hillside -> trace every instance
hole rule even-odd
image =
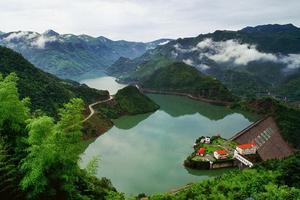
[[[99,179],[93,176],[93,169],[87,170],[81,169],[78,164],[82,150],[83,143],[82,122],[83,118],[84,102],[78,98],[74,98],[62,106],[56,114],[59,117],[55,118],[45,115],[31,115],[28,106],[28,101],[24,99],[19,99],[16,75],[12,74],[0,78],[0,159],[0,184],[1,188],[0,193],[1,199],[9,200],[38,199],[104,199],[110,191],[116,191],[109,180],[105,178]]]
[[[145,54],[130,61],[127,59],[125,63],[118,62],[118,65],[113,65],[107,69],[108,73],[112,74],[124,81],[140,80],[144,76],[143,72],[152,73],[157,69],[157,60],[163,60],[180,61],[190,65],[205,74],[215,77],[231,90],[234,94],[244,96],[259,95],[275,88],[285,79],[287,73],[291,74],[295,73],[300,66],[299,62],[300,50],[300,29],[291,24],[281,25],[275,24],[273,25],[263,25],[255,27],[247,27],[238,31],[217,31],[207,34],[201,34],[197,37],[185,38],[180,38],[146,52]],[[253,89],[249,90],[250,82],[255,83]],[[243,83],[241,76],[247,78]]]
[[[78,97],[82,98],[86,103],[90,103],[100,99],[107,98],[109,94],[107,91],[100,91],[92,89],[85,85],[80,84],[75,82],[70,82],[62,80],[50,74],[44,72],[40,70],[33,65],[29,62],[21,55],[9,49],[4,47],[0,47],[0,73],[5,76],[15,71],[19,79],[18,83],[18,87],[20,94],[20,98],[29,97],[31,100],[31,109],[33,110],[40,109],[52,115],[56,113],[57,109],[70,100],[71,98]]]
[[[214,78],[204,75],[200,72],[194,68],[181,62],[177,62],[157,70],[151,75],[145,78],[145,80],[141,83],[143,88],[156,90],[163,91],[167,91],[183,93],[187,93],[197,97],[227,101],[231,101],[234,99],[233,95],[229,92],[227,88],[222,85],[219,81]]]
[[[292,75],[291,75],[285,78],[283,82],[279,85],[277,89],[279,94],[288,98],[288,99],[297,100],[299,101],[300,99],[300,72],[297,73]]]
[[[101,70],[110,65],[120,57],[127,57],[132,59],[141,55],[149,49],[152,49],[164,42],[169,41],[169,39],[162,39],[147,43],[139,42],[131,42],[122,40],[116,41],[111,40],[102,36],[98,37],[94,37],[86,35],[60,34],[52,30],[49,30],[42,33],[27,31],[19,31],[6,33],[0,35],[0,45],[2,45],[12,49],[22,54],[27,59],[36,66],[47,72],[57,75],[58,77],[72,79],[78,75],[93,70]]]
[[[104,105],[99,106],[99,111],[109,118],[117,118],[124,115],[133,115],[146,113],[155,111],[160,107],[148,97],[141,93],[136,87],[132,86],[128,86],[118,91],[114,99],[111,103]]]

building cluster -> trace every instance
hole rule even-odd
[[[257,154],[256,153],[258,148],[255,142],[251,142],[253,143],[241,144],[236,146],[235,151],[237,151],[237,153],[244,156],[245,155]],[[214,158],[218,160],[227,159],[229,156],[230,155],[228,151],[224,149],[220,149],[213,152],[213,154]],[[198,149],[197,154],[197,155],[201,156],[205,156],[206,151],[205,148],[202,147]],[[210,143],[210,138],[208,137],[203,137],[200,142],[203,143]]]

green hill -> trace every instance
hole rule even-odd
[[[147,113],[156,111],[159,107],[159,106],[148,97],[141,93],[136,87],[132,86],[128,86],[118,91],[112,103],[100,106],[100,112],[104,113],[107,117],[112,118],[117,118],[123,115],[131,115]]]
[[[203,75],[203,74],[193,67],[180,62],[176,62],[171,64],[156,71],[151,75],[146,78],[142,83],[142,87],[155,90],[176,92],[183,93],[187,93],[197,97],[201,97],[211,99],[227,101],[231,101],[235,99],[228,89],[217,80],[212,77]]]
[[[49,114],[54,115],[59,107],[61,107],[64,103],[68,102],[71,98],[78,97],[82,98],[86,104],[97,100],[107,98],[109,94],[107,91],[99,91],[95,89],[92,89],[85,85],[70,81],[62,80],[50,74],[44,72],[37,68],[28,61],[21,55],[7,48],[0,47],[0,73],[5,76],[13,72],[15,72],[19,78],[18,84],[18,88],[20,93],[20,98],[29,97],[31,100],[31,110],[41,109]]]

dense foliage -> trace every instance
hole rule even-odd
[[[100,112],[104,113],[107,117],[112,118],[117,118],[123,115],[130,115],[147,113],[156,111],[159,107],[159,106],[148,97],[141,93],[136,87],[132,86],[128,86],[124,88],[120,90],[119,90],[115,96],[113,103],[99,106]]]
[[[92,175],[93,171],[91,168],[95,168],[95,163],[92,164],[87,171],[80,169],[78,165],[79,155],[81,153],[82,125],[83,100],[77,98],[71,99],[69,103],[64,104],[63,108],[59,109],[59,119],[57,122],[51,117],[42,114],[33,118],[30,117],[28,105],[28,99],[20,100],[16,85],[17,81],[17,76],[13,73],[4,78],[0,76],[0,184],[1,188],[0,193],[2,199],[82,199],[86,200],[91,199],[105,199],[105,196],[111,191],[115,191],[109,180],[105,179],[99,180]]]
[[[222,199],[226,200],[237,199],[263,199],[268,200],[272,199],[277,200],[286,200],[288,199],[295,200],[300,198],[300,188],[299,184],[300,170],[300,156],[296,155],[282,160],[272,160],[255,167],[255,169],[235,170],[231,171],[220,177],[210,180],[203,181],[199,183],[194,184],[190,187],[174,194],[155,194],[148,199],[153,200],[175,200],[198,199]]]
[[[216,78],[222,82],[227,88],[229,88],[232,93],[236,95],[250,97],[255,95],[252,94],[265,93],[267,89],[271,87],[271,85],[265,81],[262,80],[256,76],[252,74],[245,72],[239,72],[232,70],[228,70],[224,71],[219,71],[215,73]]]
[[[49,114],[54,115],[57,113],[57,109],[70,100],[71,98],[78,97],[82,98],[87,104],[94,101],[108,97],[108,91],[99,91],[77,83],[64,81],[59,79],[54,76],[44,72],[38,69],[30,63],[19,54],[9,49],[0,46],[0,71],[3,75],[7,75],[12,72],[15,72],[19,78],[18,82],[18,86],[21,98],[28,97],[30,98],[31,102],[30,108],[33,110],[39,109]]]
[[[152,89],[164,91],[169,91],[192,94],[197,97],[202,97],[212,99],[216,99],[226,101],[231,101],[234,99],[233,95],[229,92],[227,88],[214,78],[202,74],[193,67],[192,67],[183,63],[177,62],[160,69],[156,71],[142,82],[142,86],[148,89]]]
[[[299,102],[300,96],[300,70],[298,73],[288,76],[276,89],[281,96],[287,97],[288,100],[298,100]]]

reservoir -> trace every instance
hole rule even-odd
[[[225,170],[196,171],[187,169],[183,166],[183,161],[193,150],[192,146],[197,138],[203,135],[208,136],[212,136],[218,134],[225,138],[229,138],[255,121],[256,118],[246,113],[220,106],[217,106],[183,97],[151,94],[149,97],[160,105],[160,109],[153,113],[131,116],[124,116],[114,121],[115,125],[110,130],[90,144],[82,156],[81,165],[83,167],[92,159],[96,156],[100,158],[99,166],[97,170],[97,177],[108,177],[119,192],[123,192],[127,195],[136,195],[140,193],[152,194],[158,192],[170,191],[172,189],[177,188],[189,183],[198,181],[221,175]],[[104,80],[98,80],[100,84]]]

